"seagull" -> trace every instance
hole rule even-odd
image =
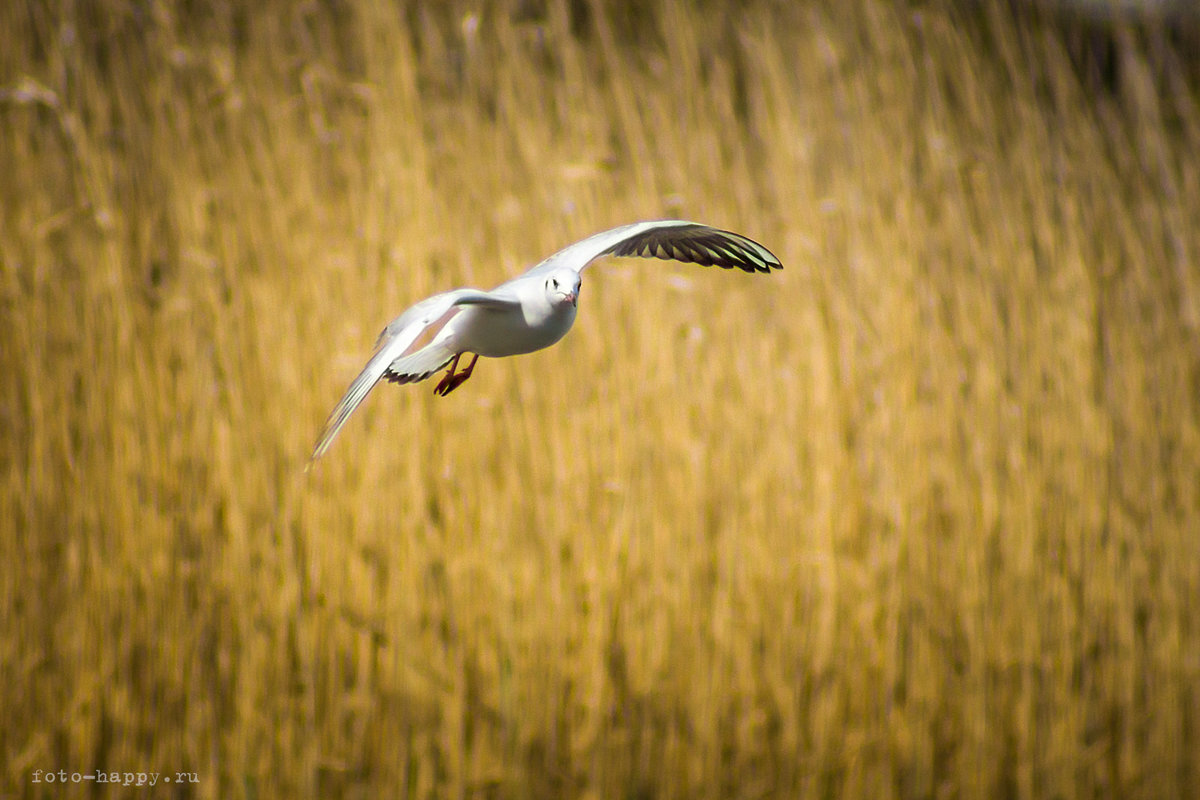
[[[497,358],[528,353],[553,345],[571,329],[576,316],[583,269],[603,256],[634,256],[679,261],[764,274],[783,267],[779,259],[763,246],[741,235],[685,220],[641,221],[600,232],[558,251],[519,276],[486,291],[466,287],[441,293],[416,303],[384,328],[376,343],[374,353],[329,416],[311,456],[309,466],[324,455],[345,423],[381,379],[400,384],[420,382],[449,367],[433,391],[443,398],[471,377],[479,356]],[[460,370],[460,359],[468,353],[472,359]]]

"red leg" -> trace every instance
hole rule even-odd
[[[462,384],[470,377],[472,373],[479,356],[475,353],[470,363],[462,372],[455,374],[459,358],[461,354],[457,354],[451,363],[449,372],[435,388],[435,394],[445,396]]]
[[[456,386],[460,384],[470,377],[477,362],[479,356],[472,353],[473,357],[470,363],[463,372],[459,374],[460,379],[456,385]]]
[[[454,377],[461,354],[457,353],[453,358],[449,365],[447,373],[435,387],[434,394],[443,395],[450,391],[450,385]]]

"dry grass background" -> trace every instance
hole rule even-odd
[[[155,788],[153,796],[235,797],[1184,798],[1200,783],[1200,123],[1196,90],[1134,32],[1118,37],[1119,82],[1111,94],[1082,89],[1057,37],[988,6],[973,15],[887,3],[376,3],[110,3],[5,3],[0,10],[0,548],[0,793],[60,797],[64,787],[32,783],[33,770],[196,772],[199,784]],[[301,472],[315,435],[384,323],[411,302],[443,287],[493,285],[570,241],[610,225],[677,215],[741,231],[774,249],[787,269],[767,278],[640,261],[610,261],[587,273],[576,330],[551,351],[487,363],[450,399],[433,398],[429,385],[379,388],[311,476]],[[94,787],[101,798],[149,790]]]

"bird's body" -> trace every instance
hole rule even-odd
[[[477,357],[504,357],[532,352],[555,344],[569,331],[575,320],[583,268],[603,255],[656,257],[763,274],[782,267],[778,259],[762,246],[742,236],[680,219],[634,223],[605,231],[562,249],[521,275],[487,291],[459,288],[421,300],[387,325],[377,341],[375,353],[332,412],[311,456],[313,461],[322,456],[354,410],[381,378],[398,383],[420,382],[450,364],[449,370],[434,392],[445,396],[471,376]],[[456,371],[462,354],[474,356],[464,371]]]
[[[460,310],[447,324],[443,331],[450,330],[459,350],[487,357],[496,358],[530,353],[556,343],[569,331],[575,320],[577,308],[575,303],[553,304],[545,301],[540,290],[515,308],[490,308],[486,306],[468,306]]]

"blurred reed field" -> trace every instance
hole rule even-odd
[[[1117,30],[1111,83],[1086,81],[1057,32],[1005,4],[509,2],[179,3],[98,1],[0,4],[0,631],[0,793],[13,797],[128,797],[145,789],[71,782],[71,773],[159,772],[155,797],[682,798],[1185,798],[1200,783],[1200,94],[1169,46],[1130,27]],[[379,387],[310,475],[302,472],[315,436],[384,324],[416,299],[456,285],[492,286],[578,238],[617,224],[668,215],[744,232],[781,256],[784,272],[756,277],[661,262],[607,260],[586,273],[576,329],[552,350],[480,364],[474,380],[444,400],[427,384]]]

